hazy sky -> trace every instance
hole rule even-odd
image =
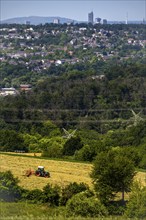
[[[88,13],[92,11],[94,12],[94,18],[98,17],[105,18],[108,20],[126,20],[126,15],[128,12],[128,20],[141,20],[146,17],[146,0],[93,0],[95,1],[89,0],[51,0],[0,0],[0,8],[1,12],[0,15],[2,20],[10,18],[26,16],[57,16],[69,18],[80,21],[87,21],[88,17]]]

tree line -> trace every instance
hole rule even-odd
[[[1,116],[0,127],[0,141],[1,151],[12,151],[19,150],[31,152],[41,152],[43,156],[54,157],[58,157],[62,158],[66,156],[71,157],[76,160],[87,161],[93,161],[97,154],[108,149],[117,147],[129,149],[133,149],[140,157],[138,166],[142,168],[146,168],[145,147],[146,140],[145,138],[146,130],[145,119],[146,97],[145,88],[146,84],[145,73],[145,65],[136,63],[132,65],[127,63],[110,65],[111,64],[95,61],[91,71],[91,65],[85,64],[76,64],[73,66],[64,67],[52,67],[52,76],[40,80],[34,85],[29,93],[21,92],[16,96],[12,96],[0,97],[0,112]],[[64,128],[70,131],[77,129],[76,135],[68,139],[63,138],[64,134],[63,129]],[[58,71],[57,75],[53,75],[54,71]],[[99,79],[100,74],[105,78]]]

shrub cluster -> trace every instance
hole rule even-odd
[[[106,207],[96,198],[90,195],[83,192],[82,192],[73,196],[67,203],[66,207],[69,214],[70,215],[80,216],[87,217],[91,217],[106,216],[108,213]]]
[[[52,186],[48,183],[42,190],[36,189],[32,190],[28,190],[21,188],[18,184],[18,179],[13,177],[12,173],[9,171],[5,172],[0,172],[0,200],[2,201],[9,202],[28,201],[29,203],[46,204],[53,207],[64,206],[66,211],[66,215],[73,216],[91,217],[95,217],[111,215],[121,215],[125,217],[144,219],[146,218],[146,187],[141,188],[138,184],[133,187],[130,197],[129,202],[124,203],[124,204],[118,201],[111,202],[107,204],[103,204],[96,196],[93,192],[89,190],[88,186],[83,183],[78,184],[74,182],[70,184],[62,189],[57,186]]]
[[[0,201],[12,202],[20,200],[22,197],[22,193],[23,189],[22,188],[18,186],[18,182],[19,182],[17,178],[14,178],[11,172],[9,171],[5,171],[7,172],[0,172]]]
[[[58,186],[54,186],[54,187],[49,184],[47,184],[43,189],[43,190],[36,189],[32,190],[25,190],[22,195],[22,200],[27,200],[32,203],[37,203],[41,204],[42,203],[46,203],[50,206],[57,206],[59,205],[60,193],[60,188]]]

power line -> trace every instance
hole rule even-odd
[[[84,111],[92,112],[96,112],[111,111],[131,111],[131,108],[115,108],[101,109],[55,109],[41,108],[42,109],[33,108],[35,109],[31,108],[4,108],[0,109],[1,110],[6,110],[4,111],[9,110],[15,112],[16,110],[16,112],[20,110],[22,111],[31,112],[37,111],[40,112],[86,112]],[[141,111],[146,110],[146,108],[132,108],[135,111]]]
[[[46,109],[48,108],[40,109],[27,109],[7,108],[2,108],[2,110],[7,111],[5,110],[11,111],[12,115],[11,114],[7,117],[6,115],[2,118],[1,119],[9,123],[43,123],[48,120],[55,121],[53,122],[60,123],[95,123],[124,123],[133,122],[134,120],[134,124],[142,120],[146,120],[138,115],[143,111],[146,110],[146,108],[132,108],[134,109],[129,108],[125,108],[117,109],[119,108],[103,109],[82,109],[84,110],[78,109]],[[99,119],[99,115],[95,114],[102,113],[108,113],[113,111],[116,111],[116,113],[122,111],[132,112],[133,117],[128,118],[130,119],[124,119],[116,116],[116,119],[110,119],[108,114],[106,116],[107,119]],[[71,112],[75,114],[79,113],[76,120],[59,119],[55,120],[53,115],[47,115],[47,113],[52,113],[56,114],[57,112],[60,113],[67,113],[65,114],[71,113]],[[19,113],[20,110],[22,113],[22,119],[16,118],[16,115],[13,116],[13,112],[15,112]],[[39,119],[34,119],[33,117],[38,118],[38,115],[29,115],[30,119],[26,119],[29,117],[25,114],[32,112],[31,113],[41,114]],[[65,115],[70,118],[70,115]],[[136,111],[140,111],[137,114]],[[14,117],[11,120],[10,117]],[[98,119],[95,118],[97,116],[98,116]],[[94,115],[90,114],[94,113]],[[90,117],[95,117],[93,118],[93,119]],[[7,118],[7,119],[4,118],[8,117]],[[82,115],[80,114],[83,113]]]
[[[133,119],[115,119],[99,120],[94,119],[92,120],[67,120],[69,121],[65,120],[54,120],[50,119],[42,120],[32,120],[18,119],[14,119],[12,120],[6,120],[6,122],[13,123],[21,123],[19,122],[26,123],[30,123],[34,122],[35,123],[42,123],[47,121],[48,120],[53,121],[57,123],[118,123],[125,122],[123,123],[129,122],[133,122]],[[143,119],[144,122],[146,119]]]

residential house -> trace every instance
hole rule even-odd
[[[0,92],[0,96],[4,96],[13,95],[14,96],[19,94],[19,93],[15,88],[11,87],[12,88],[2,88]]]

